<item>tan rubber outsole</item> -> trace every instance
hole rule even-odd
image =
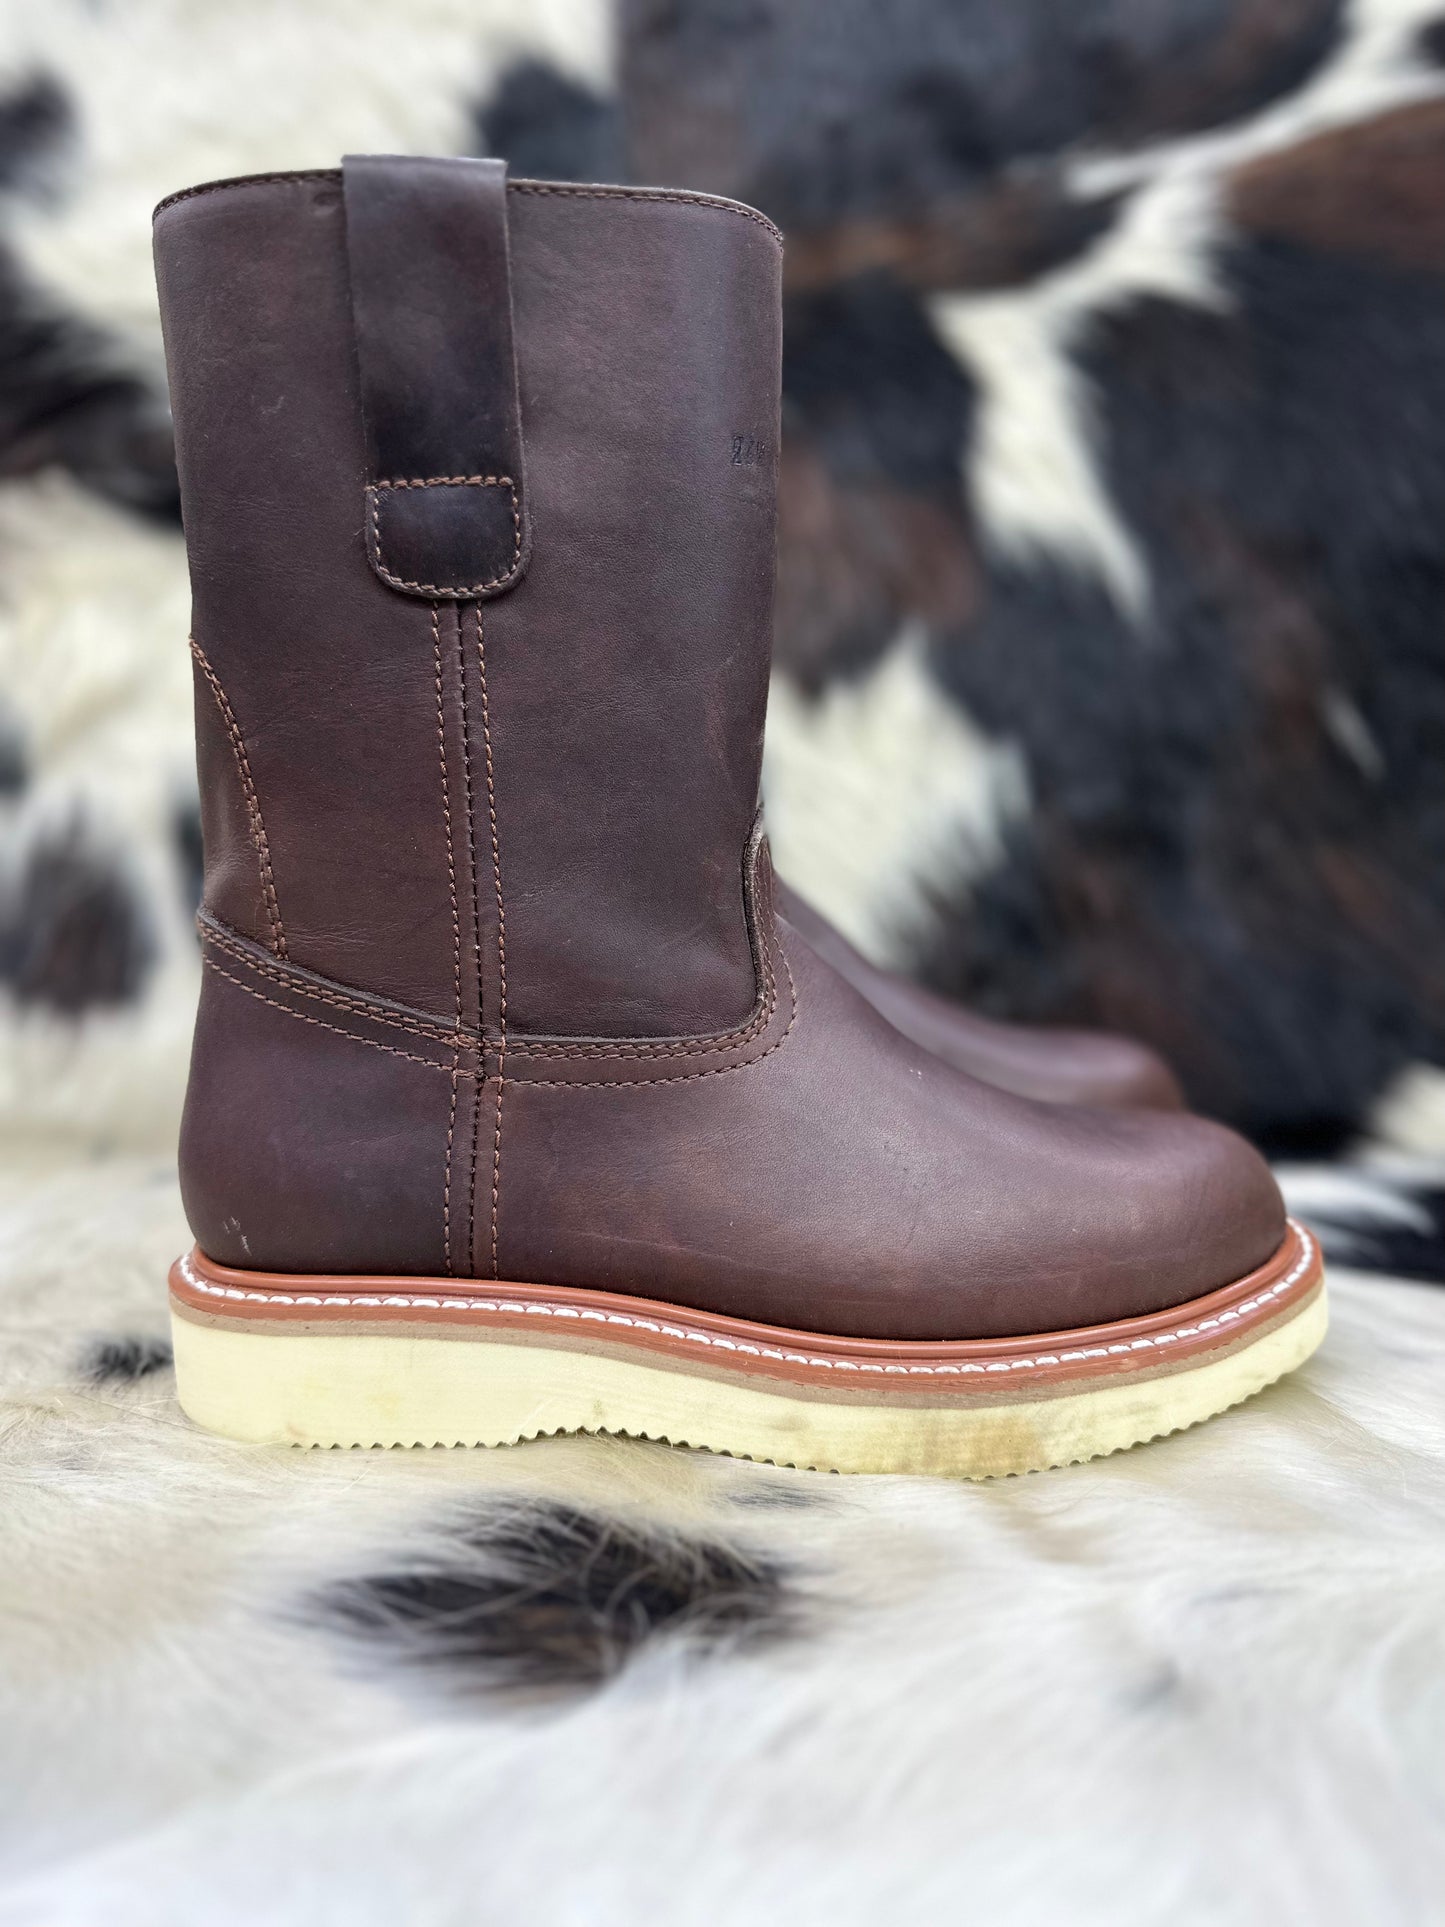
[[[450,1279],[292,1278],[220,1268],[195,1251],[172,1267],[173,1326],[179,1398],[188,1415],[207,1429],[245,1441],[321,1445],[502,1445],[558,1433],[607,1433],[649,1438],[799,1468],[986,1478],[1087,1460],[1191,1426],[1249,1397],[1304,1362],[1325,1336],[1327,1313],[1319,1249],[1304,1228],[1294,1225],[1272,1261],[1236,1284],[1169,1311],[1069,1333],[931,1344],[807,1335],[606,1293]]]

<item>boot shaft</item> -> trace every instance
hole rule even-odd
[[[727,1030],[758,996],[744,901],[744,859],[756,806],[770,639],[780,348],[778,237],[761,216],[697,196],[510,182],[476,162],[362,162],[347,170],[216,185],[174,198],[157,213],[156,250],[192,581],[208,911],[279,959],[467,1030],[582,1036],[667,1036]]]

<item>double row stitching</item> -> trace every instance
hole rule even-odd
[[[505,476],[422,478],[379,482],[369,486],[371,539],[378,573],[390,586],[435,596],[470,597],[507,585],[516,577],[522,554],[522,523],[518,490],[512,478]],[[400,576],[386,566],[382,549],[380,517],[380,501],[385,490],[433,487],[506,487],[510,492],[514,545],[511,565],[501,574],[479,584],[464,586],[423,583]]]
[[[243,790],[254,845],[258,854],[263,894],[271,931],[271,947],[278,958],[287,959],[286,944],[273,877],[269,848],[257,794],[240,728],[224,690],[198,642],[192,635],[187,641],[194,661],[209,684],[227,729]]]
[[[467,1263],[470,1272],[474,1267],[475,1213],[481,1077],[484,1066],[484,1027],[481,1000],[481,966],[482,944],[480,898],[476,877],[476,838],[471,736],[468,713],[466,671],[466,649],[460,609],[453,608],[456,631],[458,689],[463,748],[464,789],[467,817],[467,869],[472,907],[473,962],[477,979],[479,1043],[477,1065],[477,1081],[472,1114],[468,1184]]]
[[[208,956],[203,958],[203,966],[263,1004],[297,1020],[326,1030],[364,1048],[375,1049],[420,1065],[445,1073],[448,1066],[377,1039],[360,1037],[341,1026],[299,1010],[272,997],[227,970]],[[465,1079],[476,1073],[461,1069],[459,1075]]]
[[[364,998],[303,981],[293,964],[286,971],[257,959],[250,950],[204,920],[197,920],[201,941],[225,952],[249,970],[301,998],[321,1002],[383,1027],[395,1029],[458,1050],[475,1046],[478,1040],[465,1030],[377,1009]]]
[[[445,739],[445,716],[439,612],[434,604],[431,613],[437,708],[437,726],[453,940],[456,1027],[459,1038],[462,1024],[460,928]],[[457,1113],[460,1061],[460,1044],[453,1047],[450,1100],[446,1146],[443,1213],[446,1274],[453,1275],[450,1214],[453,1148]]]
[[[301,977],[290,963],[286,972],[262,961],[247,947],[204,918],[197,924],[202,942],[222,950],[250,970],[296,996],[328,1005],[372,1023],[462,1051],[479,1046],[479,1035],[469,1029],[377,1007],[373,1000],[349,994],[340,986],[313,982]],[[763,989],[758,1009],[744,1028],[691,1040],[615,1042],[608,1040],[573,1040],[543,1041],[509,1036],[509,1053],[529,1063],[538,1058],[561,1057],[580,1063],[617,1058],[664,1058],[672,1056],[722,1055],[745,1045],[766,1029],[776,1011],[776,985],[769,956],[764,952]]]
[[[785,951],[780,952],[790,992],[790,1015],[782,1034],[757,1056],[703,1070],[671,1071],[647,1078],[582,1082],[566,1079],[523,1079],[529,1088],[566,1089],[577,1091],[660,1088],[672,1083],[731,1074],[762,1062],[785,1044],[798,1019],[800,999]],[[446,1065],[307,1013],[267,995],[206,957],[206,966],[254,998],[281,1013],[326,1030],[364,1048],[373,1048],[446,1073]],[[265,978],[301,998],[314,998],[352,1010],[357,1007],[287,979],[232,945],[231,952],[246,969]],[[475,1042],[470,1036],[438,1033],[436,1042],[458,1051]],[[471,1193],[475,1191],[477,1133],[472,1138]],[[379,1024],[393,1021],[361,1009],[360,1014]],[[203,937],[212,944],[220,942],[214,932],[203,929]],[[462,1068],[458,1075],[464,1080],[478,1074]],[[468,809],[471,805],[471,790],[468,782]]]
[[[715,1066],[708,1069],[666,1073],[660,1076],[636,1079],[612,1079],[592,1083],[563,1079],[524,1079],[526,1086],[532,1089],[565,1089],[578,1091],[663,1088],[670,1083],[731,1074],[760,1064],[784,1046],[793,1030],[799,1013],[800,999],[786,953],[781,951],[782,960],[789,987],[790,1009],[787,1023],[781,1034],[764,1050],[740,1063]]]
[[[491,1202],[491,1248],[492,1276],[498,1277],[499,1199],[502,1135],[502,1118],[507,1036],[507,1014],[505,917],[501,873],[492,745],[486,675],[483,615],[479,606],[476,613],[479,681],[485,752],[485,764],[492,862],[498,924],[499,996],[499,1040]]]

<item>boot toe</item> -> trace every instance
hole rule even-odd
[[[1186,1302],[1234,1283],[1267,1262],[1285,1240],[1287,1224],[1283,1199],[1267,1163],[1248,1142],[1223,1126],[1189,1115],[1148,1120],[1150,1148],[1140,1192],[1149,1200],[1137,1217],[1139,1233],[1132,1265],[1134,1302],[1110,1315],[1125,1316]]]

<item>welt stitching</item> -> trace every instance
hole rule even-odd
[[[360,1037],[336,1024],[293,1008],[266,994],[220,966],[213,958],[205,957],[203,963],[205,967],[264,1004],[298,1020],[327,1030],[365,1048],[373,1048],[423,1066],[445,1073],[448,1066],[406,1051],[377,1039]],[[464,1078],[471,1078],[475,1073],[464,1069],[458,1074]]]
[[[522,549],[522,527],[518,490],[511,477],[421,478],[381,482],[370,485],[371,511],[370,523],[372,544],[378,573],[392,586],[434,595],[471,596],[505,585],[514,579],[520,565]],[[380,503],[382,492],[397,488],[413,488],[431,486],[460,487],[507,487],[511,496],[514,544],[511,566],[501,574],[482,583],[463,587],[422,583],[402,577],[386,567],[381,544]]]
[[[463,751],[464,788],[467,818],[467,869],[472,907],[473,962],[477,980],[479,1045],[478,1076],[471,1121],[468,1191],[467,1261],[469,1269],[474,1269],[476,1191],[480,1104],[480,1073],[485,1063],[481,1051],[485,1030],[482,1003],[482,938],[480,900],[476,872],[476,836],[471,735],[468,710],[466,674],[466,651],[460,609],[453,607],[452,615],[456,631],[456,654]]]
[[[1075,1362],[1164,1348],[1224,1325],[1240,1323],[1286,1294],[1311,1267],[1315,1254],[1314,1240],[1304,1226],[1292,1219],[1287,1221],[1300,1240],[1301,1254],[1288,1273],[1247,1300],[1189,1324],[1128,1341],[981,1363],[974,1361],[900,1364],[798,1353],[629,1314],[516,1299],[437,1298],[405,1293],[372,1294],[282,1293],[219,1285],[200,1278],[187,1256],[178,1262],[187,1287],[205,1296],[274,1305],[354,1306],[368,1308],[415,1308],[521,1314],[616,1325],[689,1341],[709,1347],[813,1368],[887,1375],[957,1376],[1055,1368]]]
[[[437,727],[453,941],[456,1026],[459,1037],[462,1024],[460,927],[445,738],[445,718],[439,612],[435,603],[431,611],[431,625],[434,648],[435,686],[437,705]],[[450,1214],[453,1150],[457,1111],[460,1059],[460,1045],[454,1046],[445,1163],[443,1221],[446,1273],[453,1274]]]
[[[257,793],[239,725],[225,692],[199,643],[192,636],[188,641],[193,658],[211,688],[229,735],[245,799],[253,842],[258,854],[264,899],[271,929],[273,952],[284,960],[288,955],[274,882],[269,849]]]
[[[458,1050],[478,1041],[466,1032],[377,1011],[363,1000],[311,985],[253,956],[241,945],[204,923],[200,932],[202,941],[225,951],[245,967],[299,997],[327,1004],[388,1028],[395,1028]]]
[[[491,1205],[491,1252],[493,1276],[498,1276],[499,1199],[505,1066],[507,1043],[507,1023],[505,920],[497,821],[495,783],[485,664],[483,613],[477,608],[477,643],[491,850],[498,923],[499,993],[499,1039]]]

